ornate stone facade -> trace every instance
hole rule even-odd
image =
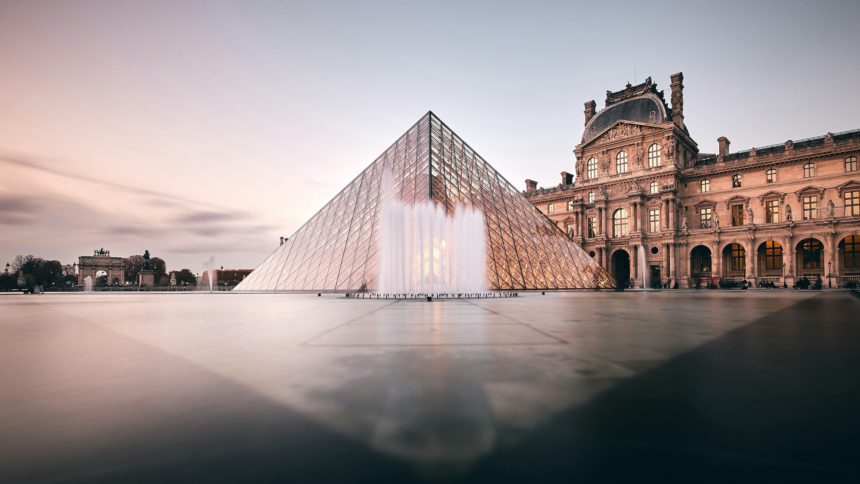
[[[702,154],[685,126],[683,112],[683,74],[671,75],[671,108],[650,78],[644,83],[607,94],[606,107],[596,113],[594,100],[585,104],[585,129],[581,143],[575,147],[576,177],[562,171],[562,183],[552,188],[539,188],[529,179],[525,193],[529,200],[575,240],[622,284],[682,287],[736,283],[746,280],[757,286],[764,282],[791,286],[802,277],[814,280],[820,276],[824,285],[846,285],[860,280],[860,129],[731,153],[729,139],[720,136],[717,154]]]

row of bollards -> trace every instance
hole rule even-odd
[[[476,299],[505,298],[518,297],[518,293],[514,292],[487,292],[485,293],[439,293],[435,294],[417,293],[401,293],[397,294],[389,293],[346,293],[346,298],[359,299],[391,299],[400,300],[398,299],[409,300],[424,299],[430,303],[434,298],[439,299]]]

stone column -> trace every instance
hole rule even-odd
[[[673,266],[671,262],[670,249],[671,243],[663,243],[663,251],[664,267],[661,276],[663,279],[661,283],[671,277],[670,275],[670,271]]]
[[[714,243],[714,248],[712,251],[712,271],[711,276],[713,277],[715,275],[720,278],[722,278],[722,254],[719,248],[719,243]]]
[[[605,234],[604,229],[604,222],[603,211],[604,211],[603,207],[598,207],[597,212],[597,217],[598,233],[599,235],[603,235]]]
[[[669,250],[670,268],[670,272],[673,284],[677,281],[678,275],[678,270],[677,270],[679,262],[677,259],[677,249],[675,243],[668,244]]]
[[[670,199],[669,204],[669,210],[667,218],[668,220],[668,225],[667,229],[672,230],[674,233],[675,221],[676,203],[675,199]]]

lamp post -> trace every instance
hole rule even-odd
[[[832,270],[831,272],[832,266],[832,261],[828,261],[828,288],[832,288],[831,280],[832,276]]]
[[[7,275],[8,275],[10,267],[10,264],[7,262],[5,266],[5,271],[3,272]]]
[[[786,262],[782,264],[783,272],[783,288],[787,288],[787,285],[785,277],[786,266]]]

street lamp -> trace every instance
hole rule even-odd
[[[786,263],[784,263],[782,264],[783,272],[783,288],[787,288],[787,285],[785,277]]]
[[[828,261],[828,288],[832,288],[831,280],[832,276],[832,270],[831,272],[832,266],[832,261]]]
[[[7,262],[5,266],[5,271],[3,272],[8,275],[10,267],[10,264]]]

